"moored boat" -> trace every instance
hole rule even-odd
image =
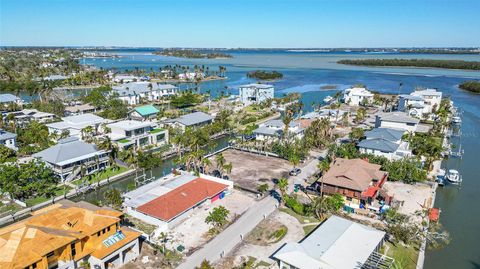
[[[459,184],[463,181],[462,180],[460,173],[457,170],[453,169],[449,169],[447,174],[446,177],[446,179],[450,182],[454,184]]]
[[[326,96],[323,100],[323,102],[327,103],[327,104],[333,101],[334,98],[330,96]]]
[[[452,123],[456,124],[460,124],[462,121],[460,117],[456,116],[452,117]]]

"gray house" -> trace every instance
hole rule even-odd
[[[174,119],[167,120],[166,119],[165,124],[169,124],[174,126],[179,127],[184,131],[187,127],[199,127],[208,124],[212,123],[214,119],[214,117],[206,113],[202,112],[195,112],[193,113],[187,114]]]
[[[5,131],[2,129],[0,129],[0,144],[5,146],[11,149],[16,150],[18,149],[16,145],[16,139],[17,135],[13,133]]]
[[[409,149],[409,143],[405,141],[402,141],[402,136],[406,131],[397,129],[387,128],[376,128],[366,132],[365,133],[366,138],[358,143],[357,146],[362,154],[363,153],[372,154],[376,156],[381,156],[385,157],[390,160],[399,159],[413,155]]]
[[[80,140],[76,137],[71,137],[59,140],[57,144],[33,155],[33,157],[38,158],[52,168],[55,174],[62,178],[62,181],[70,181],[76,178],[80,173],[83,166],[87,174],[91,174],[99,170],[105,169],[108,165],[109,159],[109,152],[104,150],[99,150],[95,145],[86,143]]]

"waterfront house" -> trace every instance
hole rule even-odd
[[[90,268],[107,269],[119,267],[138,257],[140,250],[139,233],[121,225],[122,212],[117,211],[107,207],[100,207],[84,202],[75,203],[68,200],[61,200],[52,205],[40,210],[33,212],[31,217],[6,226],[0,229],[0,268],[7,269],[27,268],[32,269],[49,269],[53,268],[70,269],[79,268],[88,264]]]
[[[194,128],[203,126],[212,123],[214,119],[214,117],[206,113],[199,111],[200,112],[196,112],[180,116],[180,117],[173,119],[166,120],[164,123],[167,124],[177,127],[183,130],[184,131],[187,127]]]
[[[410,132],[416,132],[420,120],[416,118],[409,116],[406,112],[401,112],[395,111],[397,112],[381,112],[376,115],[375,127],[377,128],[381,127],[386,128],[401,129]]]
[[[382,165],[372,164],[362,159],[349,159],[337,158],[331,165],[329,170],[319,179],[319,188],[322,189],[324,194],[330,195],[338,193],[345,198],[345,204],[352,208],[369,208],[378,210],[379,209],[376,204],[376,199],[379,198],[379,191],[387,180],[388,176],[388,173],[380,170],[381,166]]]
[[[84,114],[91,113],[96,113],[97,111],[95,107],[93,105],[89,104],[75,104],[77,105],[69,106],[65,107],[65,111],[64,112],[65,116],[71,116]]]
[[[253,131],[256,140],[263,141],[267,140],[272,141],[277,139],[283,137],[283,133],[285,128],[285,125],[282,120],[270,120],[260,124],[258,128]],[[286,137],[290,139],[301,139],[304,133],[304,129],[300,126],[300,122],[290,122],[288,129],[288,133]]]
[[[112,87],[113,93],[117,95],[119,99],[132,106],[138,105],[144,101],[155,101],[159,100],[163,97],[171,96],[177,94],[178,88],[172,85],[168,84],[164,84],[149,82],[132,82]]]
[[[431,113],[435,110],[439,108],[441,103],[442,97],[442,92],[438,91],[435,89],[427,89],[423,90],[416,90],[409,95],[421,97],[424,101],[424,104],[426,108],[427,113]]]
[[[354,106],[356,106],[373,103],[373,100],[374,94],[366,89],[367,88],[359,87],[353,87],[348,89],[344,90],[343,95],[343,99],[345,103]]]
[[[116,74],[109,72],[109,76],[113,82],[118,83],[128,83],[135,82],[146,81],[150,79],[147,77],[143,77],[125,74]]]
[[[421,97],[420,96],[408,95],[400,95],[399,97],[398,110],[401,111],[405,112],[410,116],[419,118],[423,118],[423,114],[429,113],[429,108],[430,107],[425,104],[425,100]]]
[[[188,217],[194,210],[204,204],[212,203],[219,199],[223,199],[226,192],[233,189],[233,182],[203,174],[196,176],[183,171],[180,175],[171,174],[159,180],[152,182],[123,195],[125,199],[123,204],[128,214],[145,222],[154,225],[158,227],[157,232],[167,231],[172,228]]]
[[[393,262],[393,259],[378,253],[384,242],[386,232],[333,215],[326,220],[304,239],[298,243],[296,242],[288,242],[273,254],[273,258],[278,261],[280,269],[289,269],[336,268],[390,268]],[[378,259],[380,257],[384,258],[382,260]],[[385,267],[375,267],[385,265]]]
[[[160,111],[155,107],[151,105],[146,105],[144,106],[136,107],[128,114],[130,114],[130,118],[134,120],[145,121],[149,120],[150,121],[154,120],[153,121],[157,119],[157,115]]]
[[[111,131],[108,135],[118,146],[120,150],[128,149],[128,148],[132,147],[136,149],[148,146],[158,147],[159,146],[166,145],[168,142],[168,130],[159,128],[154,128],[154,125],[152,123],[133,120],[125,120],[113,123],[107,125]]]
[[[62,121],[46,124],[48,128],[50,134],[57,133],[55,134],[60,134],[63,132],[68,132],[70,136],[75,136],[81,138],[82,136],[82,129],[86,128],[86,127],[90,126],[97,132],[103,132],[102,125],[109,123],[112,120],[105,119],[101,117],[94,114],[86,113],[88,114],[82,114],[73,116],[61,117]]]
[[[2,129],[0,129],[0,145],[2,145],[6,146],[6,147],[14,150],[18,150],[16,143],[16,139],[17,135],[14,133],[9,132]]]
[[[23,103],[22,99],[12,94],[6,93],[8,94],[0,94],[0,105],[4,107],[9,106],[7,105],[14,103],[12,104],[22,105]]]
[[[411,150],[409,150],[409,144],[407,141],[403,141],[402,137],[405,133],[405,131],[400,129],[384,128],[375,128],[365,133],[365,139],[359,142],[357,145],[361,153],[372,154],[376,156],[381,156],[385,157],[390,160],[394,160],[403,158],[411,156],[412,154]]]
[[[245,85],[239,86],[239,93],[240,101],[246,106],[253,104],[258,104],[263,102],[269,99],[274,99],[274,86],[266,84],[249,84]]]
[[[24,110],[13,112],[11,112],[6,115],[13,114],[15,122],[18,126],[23,126],[31,122],[32,121],[36,121],[42,123],[50,122],[54,120],[56,116],[55,115],[55,114],[44,112],[39,111],[36,109],[22,109]]]
[[[60,139],[57,144],[44,150],[34,154],[32,156],[42,161],[52,168],[53,172],[57,175],[64,181],[69,181],[73,180],[79,175],[83,167],[87,175],[105,169],[109,164],[109,152],[107,151],[98,149],[96,145],[83,142],[76,137],[69,137],[64,139]]]

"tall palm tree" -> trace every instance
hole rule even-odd
[[[281,193],[282,197],[284,197],[286,193],[287,188],[289,183],[288,184],[288,179],[284,178],[280,178],[282,179],[279,179],[277,185]]]

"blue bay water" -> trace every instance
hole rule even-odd
[[[115,51],[123,58],[115,59],[86,59],[84,63],[106,68],[115,68],[120,71],[134,68],[158,70],[161,66],[176,64],[185,65],[205,65],[214,70],[220,65],[226,66],[228,79],[220,81],[201,83],[201,91],[211,90],[213,95],[217,95],[227,86],[232,94],[240,84],[255,82],[244,75],[249,71],[260,69],[278,70],[284,74],[284,78],[274,82],[277,96],[292,92],[301,92],[306,111],[311,109],[312,102],[318,103],[326,96],[358,83],[366,84],[369,89],[385,93],[409,93],[416,87],[424,87],[437,88],[452,99],[463,111],[462,137],[455,142],[461,143],[466,152],[462,160],[451,159],[444,162],[445,167],[459,169],[463,176],[463,185],[459,188],[442,188],[438,190],[435,207],[441,207],[441,222],[450,233],[453,239],[448,247],[440,250],[427,250],[425,268],[456,268],[463,269],[480,268],[480,249],[477,244],[480,240],[480,170],[477,160],[480,149],[480,95],[466,92],[458,89],[458,84],[469,79],[480,79],[480,72],[472,71],[450,70],[422,68],[375,68],[339,65],[335,62],[341,59],[374,58],[413,58],[436,59],[453,59],[473,61],[480,61],[480,55],[417,55],[346,53],[267,51],[232,52],[234,59],[185,59],[152,55],[150,50],[138,49]],[[325,85],[335,85],[337,90],[321,90]]]

